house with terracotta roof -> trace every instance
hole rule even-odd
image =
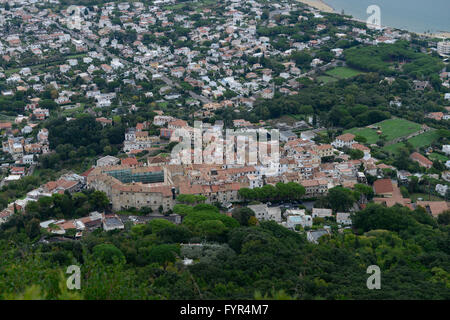
[[[426,118],[428,118],[439,121],[444,117],[444,113],[442,112],[432,112],[428,114],[427,113]]]
[[[376,197],[372,200],[376,203],[384,205],[388,207],[391,207],[397,204],[408,207],[413,210],[414,209],[409,198],[405,198],[403,197],[399,188],[397,184],[390,179],[379,179],[374,182],[374,190],[375,194],[380,197]]]
[[[355,140],[354,140],[356,136],[350,133],[347,133],[336,137],[335,141],[332,142],[332,145],[338,148],[341,148],[346,147],[351,148],[352,146],[355,142]]]
[[[313,197],[325,195],[328,191],[328,181],[326,180],[304,180],[299,183],[305,188],[305,196],[308,197]]]
[[[60,179],[56,181],[51,181],[42,186],[43,191],[45,192],[52,193],[64,193],[66,190],[72,193],[72,192],[76,192],[80,190],[82,186],[81,185],[80,181],[72,180]]]
[[[393,195],[394,190],[393,185],[391,179],[379,179],[374,182],[373,186],[375,194],[384,197],[392,197]]]
[[[429,160],[429,159],[417,152],[415,152],[410,155],[411,160],[418,162],[420,166],[427,168],[431,168],[433,164],[433,162]]]
[[[317,152],[317,153],[321,158],[326,157],[333,156],[333,146],[330,144],[324,144],[316,147],[315,149]]]
[[[129,158],[121,159],[121,165],[133,166],[138,165],[138,162],[136,158],[132,157],[127,157]]]
[[[436,218],[441,214],[450,209],[448,205],[448,202],[444,201],[417,201],[416,205],[425,208],[427,212]]]
[[[183,120],[179,119],[175,120],[174,120],[168,123],[168,129],[172,129],[174,130],[183,128],[187,127],[187,122]]]
[[[354,149],[362,151],[364,154],[364,159],[368,160],[367,159],[371,158],[370,150],[371,149],[363,145],[358,143],[353,143],[355,144],[352,144],[351,148]]]
[[[5,130],[5,129],[7,130],[12,128],[12,123],[10,122],[0,122],[0,130]]]

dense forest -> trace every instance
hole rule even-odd
[[[105,232],[98,229],[79,240],[44,243],[39,241],[43,231],[36,228],[36,223],[47,216],[44,206],[36,205],[0,228],[0,298],[93,299],[250,299],[263,297],[269,299],[450,299],[450,280],[449,213],[443,214],[437,221],[422,210],[411,211],[407,208],[398,206],[389,208],[373,204],[353,216],[354,228],[343,232],[333,231],[331,235],[321,237],[318,245],[307,241],[304,233],[293,232],[273,222],[258,222],[251,214],[237,213],[230,217],[219,213],[215,206],[199,204],[187,210],[182,225],[176,225],[162,219],[155,219],[146,224],[134,225],[127,223],[125,230]],[[65,270],[71,264],[80,265],[82,274],[81,291],[68,291],[65,287]],[[381,270],[381,290],[368,290],[366,286],[367,275],[366,270],[369,265],[378,265]],[[180,261],[186,257],[195,262],[187,266]],[[53,199],[54,206],[61,207],[61,199]],[[91,194],[82,199],[89,205]],[[201,247],[181,244],[202,243]],[[64,199],[67,204],[79,200]]]

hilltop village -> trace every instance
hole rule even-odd
[[[274,295],[273,290],[283,290],[293,297],[339,298],[341,283],[328,293],[324,291],[331,276],[313,275],[312,269],[328,264],[315,261],[292,266],[292,278],[282,278],[274,288],[267,284],[271,267],[248,275],[233,259],[271,250],[268,265],[278,259],[275,253],[290,249],[296,257],[317,250],[341,250],[351,261],[351,273],[369,261],[381,261],[395,274],[397,266],[423,265],[422,287],[431,286],[430,296],[445,298],[443,287],[448,286],[448,266],[444,243],[448,237],[450,187],[450,40],[430,37],[392,28],[371,28],[347,15],[323,12],[295,0],[155,1],[121,1],[17,0],[0,2],[0,179],[0,248],[10,240],[43,253],[43,270],[48,270],[46,262],[61,266],[95,257],[107,265],[123,265],[129,277],[130,269],[145,272],[156,268],[150,279],[180,277],[179,287],[151,282],[151,294],[134,283],[132,297],[185,298],[177,288],[183,287],[190,298],[201,298],[184,272],[190,267],[206,298],[253,298],[258,295],[248,283],[253,276],[261,293]],[[217,277],[208,275],[211,267],[225,264],[230,273]],[[342,297],[369,297],[352,287]],[[176,151],[183,145],[193,148],[186,151],[187,164]],[[237,136],[227,141],[227,130],[234,130]],[[349,247],[359,250],[356,258],[346,251]],[[316,259],[331,259],[332,253],[323,253]],[[424,253],[420,258],[410,258],[414,250]],[[420,297],[420,290],[411,290],[411,297]],[[17,289],[0,287],[8,292],[17,295]],[[389,246],[389,255],[377,250]],[[429,236],[435,240],[426,244],[422,241]],[[90,290],[85,297],[98,298]],[[394,260],[399,249],[404,257]],[[303,273],[306,279],[291,280]],[[343,259],[330,264],[339,266]]]

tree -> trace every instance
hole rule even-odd
[[[407,170],[411,162],[409,159],[409,154],[410,154],[409,150],[403,147],[401,148],[399,148],[397,153],[395,157],[394,164],[395,167],[400,170]]]
[[[364,143],[363,144],[367,142],[367,138],[360,135],[356,135],[354,140],[360,143]]]
[[[227,229],[227,228],[222,221],[218,220],[207,220],[199,223],[197,227],[198,227],[199,232],[204,236],[208,237],[209,238],[213,238],[222,235]]]
[[[330,189],[327,196],[327,200],[331,208],[336,212],[344,212],[349,210],[353,205],[355,201],[352,191],[348,189],[341,187],[335,187]]]
[[[305,194],[306,190],[304,187],[297,183],[293,182],[289,182],[285,184],[280,182],[276,184],[276,188],[278,191],[278,195],[279,199],[287,201],[298,200]]]
[[[363,158],[364,156],[364,152],[360,150],[356,149],[350,149],[348,153],[349,154],[351,159],[353,160],[357,160]]]
[[[243,226],[248,226],[250,218],[255,216],[255,212],[251,209],[247,207],[241,207],[243,208],[238,208],[234,209],[232,213],[232,217],[238,221],[239,221],[240,225]]]
[[[373,198],[374,194],[373,188],[367,185],[363,184],[355,184],[354,186],[354,190],[364,195],[369,201]]]
[[[175,256],[179,254],[179,248],[175,245],[164,244],[156,246],[155,246],[151,248],[149,254],[150,262],[154,262],[158,263],[162,265],[166,268],[168,263],[171,262],[175,262],[176,258],[177,257]]]
[[[259,200],[264,202],[271,201],[277,198],[278,194],[278,192],[276,188],[273,185],[267,184],[260,188],[256,188],[257,196],[257,197]]]
[[[377,204],[369,204],[366,209],[359,212],[353,217],[353,225],[358,229],[364,232],[381,229],[393,231],[397,232],[401,230],[405,230],[412,227],[418,227],[418,223],[414,218],[409,209],[405,207],[397,206],[387,208]]]
[[[206,201],[206,197],[202,195],[183,194],[181,194],[177,196],[177,201],[184,204],[193,204],[202,203]]]
[[[152,232],[153,233],[155,234],[166,228],[170,227],[174,225],[173,223],[165,219],[152,219],[148,224]]]
[[[107,208],[110,202],[108,198],[105,193],[100,191],[96,190],[89,196],[89,202],[94,210],[101,211]]]
[[[444,225],[449,225],[450,223],[450,211],[445,211],[445,212],[438,215],[438,223]]]
[[[40,227],[39,220],[35,218],[33,218],[26,224],[26,228],[25,229],[27,234],[30,239],[33,239],[39,236],[40,234]]]
[[[175,204],[173,208],[173,212],[180,215],[184,217],[185,216],[188,214],[194,212],[193,207],[185,204]]]
[[[101,260],[103,262],[109,264],[116,263],[124,263],[126,262],[125,257],[121,250],[120,250],[115,246],[111,244],[98,244],[100,245],[96,245],[93,249],[93,256],[97,259]]]
[[[257,195],[254,189],[244,188],[240,188],[238,192],[239,196],[246,200],[255,200],[257,197]]]

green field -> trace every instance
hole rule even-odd
[[[358,75],[363,73],[363,72],[347,67],[337,67],[333,69],[327,71],[326,74],[332,77],[334,77],[340,79],[347,79]]]
[[[393,154],[397,153],[397,152],[400,148],[404,146],[405,145],[401,142],[399,143],[398,143],[383,147],[382,150],[389,153]]]
[[[411,198],[412,202],[417,202],[418,200],[416,199],[421,198],[424,200],[422,201],[441,201],[445,199],[432,194],[431,195],[430,197],[429,194],[417,193],[415,193],[410,195],[410,200]]]
[[[394,139],[407,136],[421,129],[421,125],[404,119],[395,118],[397,119],[389,119],[372,125],[376,127],[381,127],[382,134],[387,137],[387,142],[391,141]],[[353,128],[345,131],[345,133],[350,133],[362,136],[366,138],[368,144],[376,143],[379,139],[376,129],[372,129],[367,127],[365,128]]]
[[[433,130],[412,138],[408,140],[415,148],[418,148],[428,146],[440,137],[437,130]]]
[[[436,140],[439,138],[438,132],[436,130],[432,130],[417,136],[407,140],[409,141],[407,142],[411,143],[414,148],[417,148],[426,147],[430,145]],[[400,142],[395,144],[387,146],[386,145],[383,149],[384,151],[392,153],[396,153],[400,147],[404,146],[403,142]],[[444,161],[444,159],[447,160],[445,156],[439,154],[435,154],[434,157],[440,160]]]
[[[376,143],[379,139],[379,135],[377,134],[376,130],[369,128],[353,128],[346,131],[344,132],[347,133],[351,133],[355,135],[363,136],[364,137],[367,139],[367,143],[370,144]]]
[[[447,156],[434,152],[432,153],[427,157],[431,160],[438,160],[444,162],[448,161],[450,159]]]

